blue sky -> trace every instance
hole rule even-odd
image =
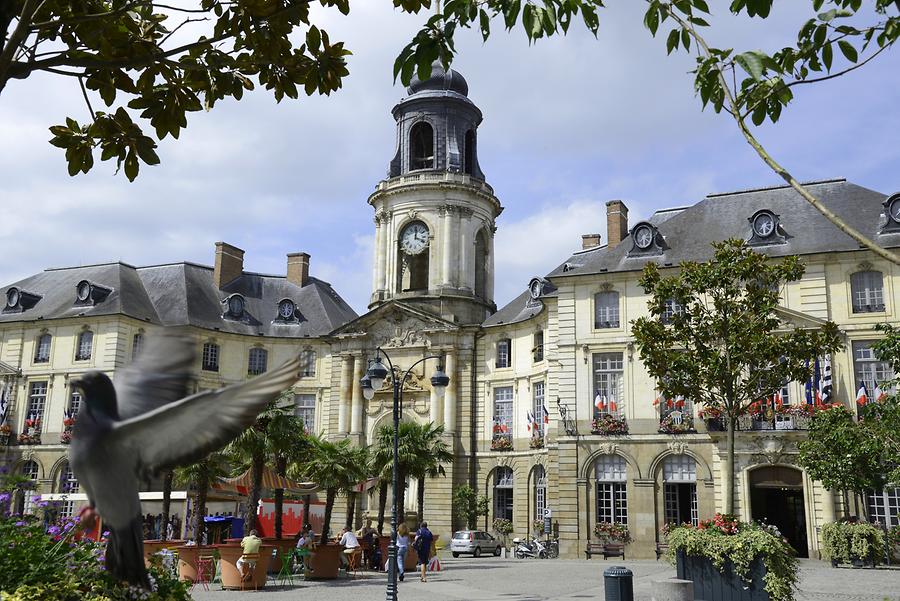
[[[349,18],[331,10],[318,12],[326,30],[352,48],[349,79],[337,94],[280,103],[258,91],[238,102],[223,102],[210,113],[194,113],[180,140],[160,143],[161,166],[144,169],[135,184],[113,174],[113,164],[99,163],[88,176],[68,177],[61,151],[49,145],[47,127],[68,116],[87,117],[76,85],[45,76],[10,83],[0,99],[0,250],[0,283],[7,284],[45,268],[119,260],[138,265],[187,260],[211,265],[215,241],[224,240],[245,249],[245,269],[284,274],[286,252],[305,251],[312,255],[311,273],[331,283],[358,312],[364,312],[370,291],[374,226],[367,198],[384,174],[394,150],[394,124],[389,110],[406,92],[390,78],[393,59],[425,17],[397,13],[388,0],[356,0]],[[684,55],[665,56],[664,37],[653,39],[641,24],[641,2],[620,2],[601,12],[599,40],[575,26],[568,37],[541,41],[530,48],[519,30],[507,35],[500,28],[486,44],[475,32],[462,31],[458,40],[460,54],[454,65],[468,80],[471,98],[486,115],[479,133],[479,163],[504,206],[496,237],[496,301],[500,306],[524,289],[529,278],[549,271],[580,246],[581,233],[606,233],[605,201],[622,198],[629,207],[632,223],[660,208],[694,203],[710,193],[781,183],[747,145],[728,116],[701,110],[692,90],[692,59]],[[809,180],[841,176],[886,194],[900,190],[900,78],[900,55],[893,50],[851,75],[824,83],[796,88],[796,99],[777,126],[763,126],[758,135],[772,154],[799,178]],[[717,16],[711,42],[723,47],[775,49],[789,43],[806,16],[807,2],[781,3],[766,22]]]

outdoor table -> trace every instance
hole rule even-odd
[[[241,545],[228,544],[215,546],[220,556],[219,566],[221,573],[221,584],[223,589],[231,589],[240,590],[242,586],[240,572],[237,567],[237,562],[243,553]],[[267,578],[267,573],[274,547],[273,545],[263,544],[259,550],[259,555],[253,575],[250,581],[243,584],[244,589],[259,589],[264,588]]]

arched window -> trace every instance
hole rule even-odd
[[[619,303],[619,293],[614,291],[608,291],[595,294],[594,300],[595,306],[595,320],[594,329],[611,328],[617,328],[620,326]]]
[[[80,333],[78,337],[76,351],[75,360],[89,360],[92,354],[93,338],[93,333],[89,330],[85,330]]]
[[[542,520],[544,516],[544,512],[547,506],[547,484],[546,471],[542,465],[538,465],[534,468],[533,475],[534,514],[534,520]]]
[[[263,348],[255,347],[250,349],[248,361],[248,375],[258,375],[267,371],[267,351]]]
[[[594,463],[596,484],[596,522],[601,523],[622,523],[627,524],[627,495],[626,491],[627,471],[627,466],[624,458],[618,455],[602,455],[596,459]]]
[[[509,467],[497,467],[494,472],[494,519],[501,519],[513,520],[513,470]]]
[[[205,371],[219,372],[219,356],[220,354],[218,345],[212,342],[208,342],[204,344],[202,354],[202,369]]]
[[[434,168],[435,159],[434,154],[434,137],[433,130],[430,124],[424,121],[422,121],[413,125],[410,131],[410,170],[429,169]]]
[[[32,485],[28,488],[23,490],[21,495],[17,501],[17,512],[23,514],[32,513],[34,506],[33,500],[36,495],[35,489],[39,475],[39,468],[38,463],[32,460],[28,460],[21,464],[19,471],[21,475],[31,481]]]
[[[464,144],[464,173],[471,175],[474,175],[475,150],[475,135],[474,130],[468,130],[465,135]]]
[[[132,353],[132,361],[134,361],[140,354],[143,348],[144,340],[144,336],[142,332],[138,332],[133,336]]]
[[[485,232],[482,228],[476,235],[475,254],[475,271],[474,292],[477,297],[487,300],[488,250],[488,244]]]
[[[698,510],[696,484],[696,462],[690,455],[670,455],[663,462],[662,470],[664,487],[664,515],[666,523],[675,524],[689,523],[695,526],[698,525]]]
[[[65,494],[75,494],[79,492],[80,486],[78,481],[68,461],[61,466],[59,473],[58,488],[57,492]],[[60,509],[60,517],[68,517],[74,514],[75,501],[68,500],[63,503]]]
[[[44,333],[39,336],[36,345],[34,359],[34,363],[45,363],[50,361],[50,353],[52,340],[52,336],[48,333]]]
[[[883,276],[881,272],[877,271],[861,271],[851,275],[852,313],[881,312],[885,310],[883,284]]]

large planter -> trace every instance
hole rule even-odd
[[[307,564],[311,571],[307,573],[307,578],[322,579],[333,579],[337,578],[339,569],[341,564],[340,557],[343,552],[343,545],[330,543],[317,545],[311,552],[310,556],[306,558]]]
[[[220,556],[219,563],[222,589],[242,589],[241,575],[236,563],[243,553],[240,545],[227,544],[216,546]],[[243,588],[265,588],[267,574],[274,546],[264,544],[260,546],[259,555],[254,572],[250,581],[243,583]]]
[[[164,541],[159,539],[151,539],[143,541],[143,552],[145,564],[147,568],[151,568],[150,560],[153,555],[164,549],[171,548],[175,548],[184,545],[185,540],[168,540]]]
[[[677,553],[677,578],[693,581],[694,598],[709,601],[769,601],[770,596],[764,589],[764,577],[767,571],[762,561],[759,557],[751,564],[750,571],[751,583],[747,583],[735,573],[730,562],[725,564],[724,573],[719,571],[707,557],[687,555],[680,549]]]
[[[198,573],[198,563],[200,555],[211,555],[216,551],[216,546],[181,545],[176,548],[178,555],[178,575],[180,580],[192,582],[196,582]]]
[[[269,573],[279,573],[282,567],[283,557],[287,556],[295,546],[295,541],[292,537],[277,539],[274,537],[263,537],[264,544],[272,545],[273,547],[277,548],[277,552],[273,557],[269,565]]]
[[[416,552],[412,547],[412,541],[413,535],[410,533],[410,546],[407,552],[404,563],[404,571],[411,571],[415,569],[418,560],[418,556]],[[391,538],[390,536],[378,536],[378,542],[380,549],[382,561],[381,568],[387,570],[388,550]],[[435,543],[438,537],[436,534],[435,539]]]

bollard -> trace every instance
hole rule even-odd
[[[605,601],[634,601],[633,590],[633,576],[632,571],[623,566],[614,566],[604,571],[604,583]]]

